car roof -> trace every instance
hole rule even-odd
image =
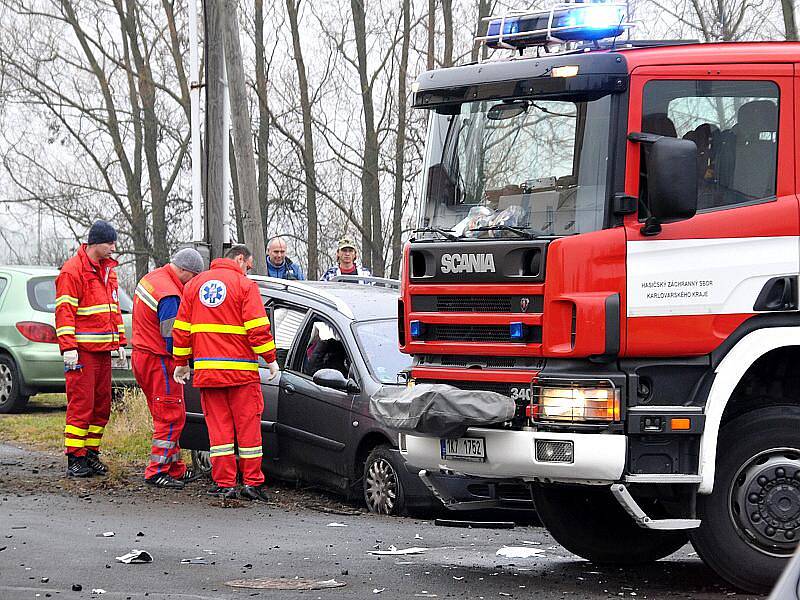
[[[285,292],[285,299],[293,299],[302,304],[309,304],[301,300],[308,300],[326,305],[342,314],[350,320],[363,321],[377,319],[394,319],[397,315],[398,290],[390,288],[346,282],[298,281],[252,276],[256,280],[264,294],[279,297],[284,296],[283,292],[275,295],[272,291]]]
[[[42,276],[46,276],[50,275],[57,276],[59,273],[59,269],[51,266],[27,265],[0,265],[0,270],[7,272],[25,274],[25,275]]]

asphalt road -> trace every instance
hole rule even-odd
[[[438,527],[431,521],[359,514],[326,494],[298,492],[288,487],[276,487],[270,505],[235,502],[224,504],[205,496],[206,483],[196,482],[180,493],[156,491],[137,484],[109,490],[99,479],[78,483],[61,478],[63,458],[46,455],[33,455],[0,443],[0,600],[36,598],[173,599],[314,598],[478,598],[690,598],[700,600],[749,596],[730,591],[697,559],[690,545],[668,558],[646,567],[628,570],[599,568],[564,551],[539,527],[520,527],[510,530],[469,529]],[[298,578],[314,581],[336,580],[345,587],[312,591],[270,591],[229,587],[228,580],[275,578],[283,585]],[[124,565],[114,559],[135,548],[151,552],[153,563]],[[375,549],[388,549],[391,544],[398,548],[425,547],[424,553],[401,556],[375,556],[367,553]],[[530,558],[507,558],[496,554],[504,546],[540,550],[541,556]],[[206,564],[181,564],[182,559],[202,557]],[[72,591],[73,583],[83,586],[81,591]],[[101,537],[110,530],[114,537]]]

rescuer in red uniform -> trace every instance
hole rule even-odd
[[[238,456],[244,484],[239,494],[246,499],[267,501],[263,473],[261,469],[262,455],[261,416],[263,411],[263,399],[260,384],[258,356],[262,356],[268,364],[271,379],[277,375],[279,370],[275,357],[275,347],[265,309],[256,283],[244,276],[252,267],[252,252],[244,245],[235,245],[227,252],[224,258],[214,260],[209,271],[202,273],[187,284],[173,329],[175,363],[174,380],[184,384],[189,378],[189,358],[194,360],[194,386],[200,389],[202,406],[209,433],[212,476],[215,483],[209,494],[230,498],[236,498],[237,464],[234,447],[238,443]]]
[[[117,275],[114,269],[118,264],[111,256],[115,249],[117,233],[109,223],[99,220],[91,226],[86,243],[62,267],[56,281],[56,331],[65,366],[67,404],[65,434],[65,449],[68,459],[67,475],[77,477],[107,474],[107,467],[99,459],[101,437],[110,415],[111,399],[111,353],[125,359],[125,332],[119,307]]]
[[[185,463],[181,460],[178,442],[185,423],[186,416],[183,395],[183,385],[173,380],[174,369],[172,328],[180,305],[185,284],[205,268],[200,252],[190,248],[185,248],[175,253],[169,264],[158,268],[144,276],[137,285],[134,296],[132,343],[133,347],[132,366],[134,375],[145,395],[153,420],[153,437],[149,463],[145,470],[145,482],[156,487],[182,489],[187,471]]]

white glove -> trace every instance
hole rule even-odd
[[[126,351],[124,346],[120,346],[118,349],[117,353],[120,361],[127,361],[127,356]]]
[[[190,377],[190,368],[187,364],[182,366],[177,366],[174,371],[173,375],[173,379],[178,383],[183,385],[183,384],[187,383]]]
[[[75,348],[71,350],[68,350],[63,353],[63,359],[66,369],[71,370],[75,369],[77,365],[78,361],[78,352]]]
[[[274,361],[267,364],[270,372],[269,381],[273,380],[280,372],[278,362]]]

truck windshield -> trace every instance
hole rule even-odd
[[[424,208],[420,227],[445,230],[458,237],[512,237],[526,231],[532,235],[561,236],[598,230],[603,228],[609,151],[610,96],[591,101],[549,100],[478,101],[461,105],[450,114],[432,113],[428,137],[424,191]]]

